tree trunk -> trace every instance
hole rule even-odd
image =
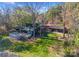
[[[63,38],[65,38],[65,23],[63,23],[64,28],[63,31]]]
[[[65,17],[66,13],[65,6],[63,6],[63,12],[62,10],[63,14],[63,28],[64,26],[63,31],[63,38],[65,38]]]
[[[33,32],[33,38],[35,41],[35,22],[36,18],[35,17],[35,13],[33,13],[32,16],[33,21],[32,22],[34,31]]]

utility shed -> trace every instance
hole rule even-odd
[[[68,31],[66,27],[65,28],[65,30],[64,27],[65,26],[54,25],[55,24],[51,24],[47,25],[43,25],[42,28],[46,30],[54,31],[63,32],[63,31],[64,29],[66,33]]]

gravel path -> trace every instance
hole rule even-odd
[[[11,52],[3,51],[0,52],[0,57],[19,57],[19,56]]]

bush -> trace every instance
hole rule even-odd
[[[0,35],[0,39],[1,41],[3,37]]]
[[[69,41],[65,41],[64,43],[64,47],[69,47],[71,45]]]
[[[49,39],[53,39],[51,38],[55,39],[58,39],[59,35],[55,33],[50,33],[47,35]]]
[[[22,42],[18,43],[20,42],[16,43],[11,47],[10,46],[10,50],[17,52],[21,52],[27,50],[29,51],[30,49],[31,51],[32,45]]]
[[[8,47],[12,46],[12,42],[8,39],[2,39],[0,42],[0,47],[3,48],[10,48]]]
[[[15,51],[20,52],[21,51],[26,50],[26,46],[22,45],[17,45],[14,49]]]
[[[65,57],[74,57],[75,55],[73,48],[69,47],[67,47],[64,49]]]

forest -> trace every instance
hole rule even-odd
[[[79,3],[77,2],[16,2],[12,3],[8,2],[0,2],[0,57],[31,57],[78,57],[79,55]]]

